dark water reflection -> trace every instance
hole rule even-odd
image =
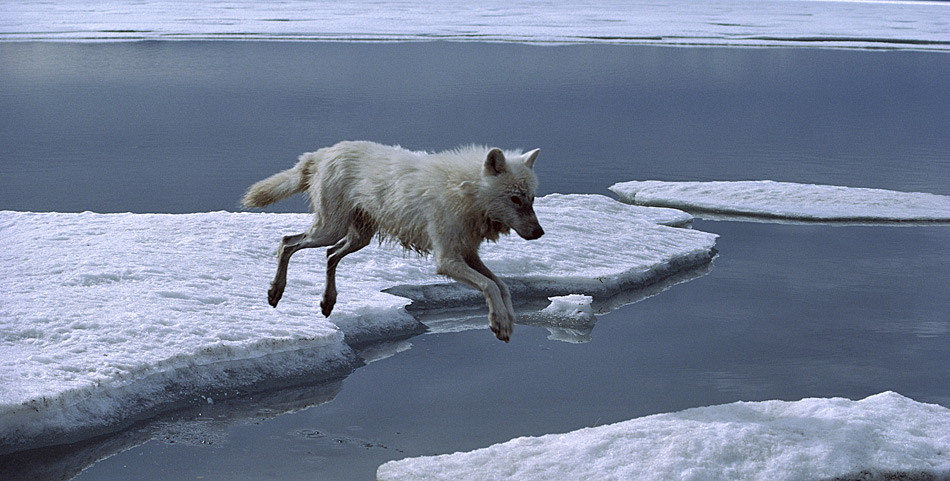
[[[606,192],[612,182],[638,179],[689,180],[777,179],[950,194],[950,85],[950,56],[943,54],[785,49],[697,49],[594,46],[549,47],[434,43],[394,45],[146,42],[128,45],[0,44],[0,208],[21,210],[179,212],[232,209],[246,185],[292,163],[297,154],[344,139],[366,138],[418,149],[439,149],[472,142],[543,149],[538,165],[542,192]],[[374,358],[399,353],[356,370],[339,385],[250,399],[236,408],[183,412],[171,436],[163,420],[50,465],[51,479],[67,478],[99,457],[144,443],[93,465],[77,479],[371,479],[377,465],[390,459],[474,449],[520,436],[560,432],[656,413],[733,401],[835,396],[858,398],[890,389],[920,401],[950,405],[950,323],[946,285],[950,279],[950,227],[793,225],[697,220],[693,228],[719,233],[718,256],[710,273],[599,317],[586,344],[552,342],[545,327],[518,325],[511,345],[499,344],[485,329],[421,336],[377,350]],[[303,200],[280,205],[280,210],[304,210]],[[270,411],[292,411],[313,405],[310,409],[274,417]]]

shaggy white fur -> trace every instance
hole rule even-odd
[[[484,265],[477,254],[483,240],[494,240],[513,229],[526,240],[538,239],[544,232],[533,209],[537,179],[532,171],[539,149],[524,153],[504,152],[496,148],[470,147],[430,154],[364,141],[346,142],[301,155],[296,166],[253,184],[242,199],[245,207],[262,207],[297,193],[308,192],[315,215],[313,225],[304,233],[283,237],[278,252],[278,269],[268,293],[269,304],[276,307],[284,291],[288,263],[292,254],[300,249],[328,246],[327,278],[320,309],[328,317],[336,301],[335,269],[343,257],[366,246],[374,236],[399,242],[406,248],[424,254],[433,253],[438,273],[482,290],[489,308],[489,326],[499,339],[509,341],[515,315],[507,286]]]

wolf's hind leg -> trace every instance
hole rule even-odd
[[[340,240],[344,236],[335,232],[329,233],[316,232],[312,230],[305,233],[287,236],[283,237],[278,250],[278,266],[277,271],[268,291],[268,301],[271,306],[276,307],[285,289],[288,264],[291,256],[299,250],[308,248],[321,247],[332,245]]]
[[[371,227],[358,221],[354,221],[350,226],[344,240],[328,249],[328,256],[326,274],[326,283],[321,304],[321,311],[327,318],[332,311],[337,298],[337,291],[335,283],[335,272],[338,264],[343,257],[359,250],[369,244],[375,232]]]
[[[326,257],[328,258],[345,245],[346,241],[345,237],[343,240],[341,240],[332,246],[327,249],[326,253]]]

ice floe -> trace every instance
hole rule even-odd
[[[860,400],[811,398],[793,402],[777,401],[745,402],[691,409],[675,413],[655,415],[568,433],[519,438],[474,451],[437,456],[412,458],[385,463],[377,471],[379,481],[414,480],[534,480],[571,479],[624,480],[628,479],[728,481],[759,480],[782,481],[849,479],[950,479],[950,409],[937,405],[920,403],[889,391]]]
[[[60,0],[52,1],[6,0],[0,3],[0,40],[48,40],[71,41],[251,39],[264,40],[393,41],[443,40],[548,43],[626,43],[669,45],[806,46],[849,48],[899,48],[950,50],[950,31],[946,24],[950,5],[939,1],[813,0],[758,0],[751,9],[747,0],[713,0],[612,1],[588,0],[569,2],[546,0],[515,2],[498,0],[458,1],[379,2],[368,8],[359,0],[346,0],[317,4],[304,0],[289,0],[278,3],[243,0]]]
[[[636,181],[616,183],[609,189],[619,195],[621,201],[641,205],[671,207],[688,211],[705,218],[738,217],[779,220],[863,223],[950,223],[950,196],[911,192],[899,192],[889,190],[780,182],[763,180],[754,181],[686,182]]]
[[[285,296],[276,310],[266,304],[266,289],[275,267],[274,255],[280,236],[303,231],[311,224],[309,214],[228,213],[161,214],[32,213],[4,211],[0,213],[0,284],[0,453],[75,440],[111,430],[196,398],[220,399],[294,379],[315,379],[348,373],[361,362],[350,346],[417,333],[422,326],[405,308],[411,301],[431,306],[481,307],[485,302],[477,291],[457,286],[434,274],[432,262],[387,245],[373,245],[344,259],[338,271],[339,302],[329,320],[320,316],[318,305],[324,277],[324,252],[318,248],[298,253],[291,262]],[[628,289],[650,286],[681,271],[707,264],[714,254],[715,235],[670,225],[688,224],[690,217],[679,211],[625,205],[603,196],[553,194],[536,200],[536,210],[547,235],[531,243],[511,236],[483,247],[484,263],[512,285],[516,300],[574,293],[610,298]],[[412,295],[408,297],[381,292],[398,287]]]

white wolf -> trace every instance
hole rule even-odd
[[[508,288],[480,260],[477,249],[484,240],[494,240],[513,229],[524,239],[538,239],[544,232],[532,207],[537,181],[532,168],[540,150],[521,153],[474,147],[429,154],[368,142],[343,142],[301,156],[295,166],[252,185],[242,199],[244,207],[262,207],[300,192],[308,191],[315,217],[312,226],[304,233],[283,237],[278,250],[278,269],[268,292],[268,302],[275,308],[284,291],[288,262],[292,254],[301,249],[328,246],[326,281],[321,307],[324,316],[330,315],[336,300],[335,270],[342,257],[365,247],[377,233],[381,240],[393,240],[421,254],[433,254],[438,273],[477,288],[485,295],[489,310],[489,326],[498,339],[508,342],[515,316]]]

